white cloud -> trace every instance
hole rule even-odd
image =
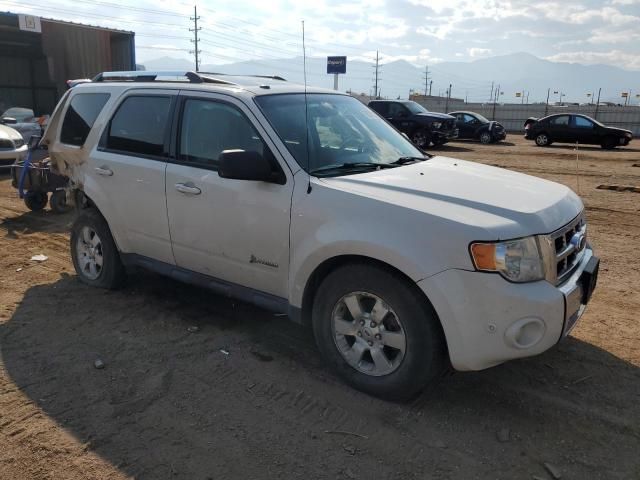
[[[606,52],[583,51],[567,52],[563,52],[545,58],[548,60],[558,62],[578,63],[587,64],[605,64],[627,69],[640,70],[640,54],[636,54],[618,50],[613,50]]]
[[[467,49],[468,55],[471,57],[481,57],[486,56],[492,53],[492,50],[487,48],[480,48],[475,47]]]

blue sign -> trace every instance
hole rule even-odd
[[[346,74],[346,68],[347,56],[327,56],[327,74]]]

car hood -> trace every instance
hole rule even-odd
[[[583,205],[579,197],[568,188],[557,183],[496,167],[444,157],[433,157],[429,161],[361,174],[321,179],[329,186],[395,205],[477,228],[475,240],[498,240],[516,238],[529,235],[549,233],[568,223],[582,211]]]
[[[16,130],[12,128],[5,125],[0,125],[0,139],[4,139],[15,140],[22,139],[22,137],[20,133]]]
[[[450,115],[441,113],[433,112],[424,112],[426,113],[421,113],[415,114],[416,117],[433,118],[445,120],[454,120],[454,117]]]
[[[628,134],[632,134],[632,131],[625,129],[614,127],[607,127],[607,129],[608,131],[613,133],[613,132],[617,133],[621,135]]]

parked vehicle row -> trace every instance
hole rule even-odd
[[[408,398],[436,379],[450,366],[461,371],[484,369],[512,359],[536,355],[554,346],[574,328],[596,285],[599,262],[588,243],[583,203],[570,188],[545,180],[481,164],[425,154],[377,114],[352,97],[329,90],[291,85],[281,79],[173,72],[171,82],[162,82],[162,73],[120,72],[100,75],[95,81],[75,86],[60,100],[45,136],[57,172],[71,178],[71,195],[80,211],[71,231],[70,252],[79,280],[94,287],[115,288],[122,284],[128,266],[139,266],[277,311],[312,327],[320,352],[337,373],[358,389],[387,398]],[[431,143],[454,137],[455,121],[420,111],[408,104],[403,119],[428,135]]]

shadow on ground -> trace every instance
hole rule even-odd
[[[640,464],[637,454],[640,443],[640,369],[592,345],[570,338],[545,355],[480,372],[451,375],[409,404],[386,403],[351,390],[325,369],[308,330],[270,313],[144,272],[131,277],[127,288],[114,292],[85,287],[68,275],[53,284],[30,287],[9,322],[0,326],[3,363],[13,381],[44,413],[121,471],[139,479],[276,478],[426,478],[444,479],[473,478],[548,478],[541,463],[550,462],[563,472],[563,478],[616,479],[639,478]],[[105,361],[105,369],[93,368],[97,358]]]

